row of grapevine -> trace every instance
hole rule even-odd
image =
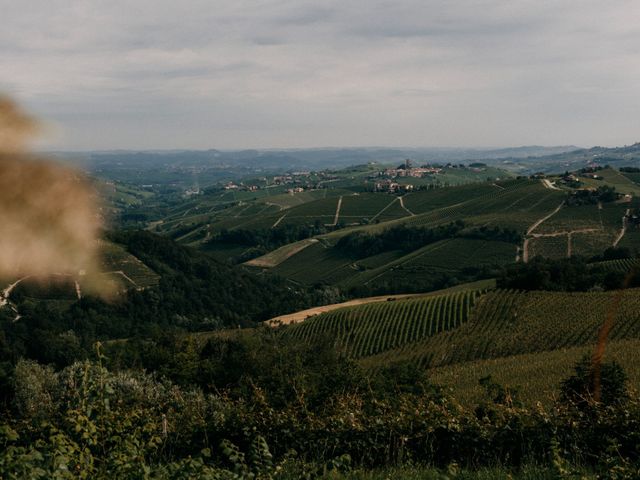
[[[523,215],[527,216],[526,225],[530,224],[542,214],[553,210],[561,201],[564,195],[562,192],[545,189],[540,183],[524,180],[509,182],[479,196],[462,202],[453,202],[449,205],[427,213],[410,218],[405,222],[416,225],[433,225],[455,220],[460,218],[468,220],[478,216],[497,215],[501,216],[499,224],[509,225]]]
[[[619,259],[597,262],[596,262],[591,265],[599,267],[603,267],[608,270],[616,272],[623,273],[629,272],[636,268],[640,268],[640,260],[633,258],[626,258],[624,259]]]
[[[401,360],[410,360],[428,367],[440,366],[484,359],[500,358],[518,354],[547,351],[593,344],[604,321],[610,314],[614,313],[614,323],[609,338],[613,340],[635,339],[640,338],[640,289],[631,289],[626,291],[569,293],[563,292],[520,292],[497,290],[483,295],[467,321],[460,328],[444,332],[403,347],[366,359],[366,364],[373,366]]]
[[[478,385],[478,379],[489,376],[499,384],[517,388],[517,399],[532,407],[540,402],[549,406],[553,405],[559,396],[561,382],[573,373],[574,366],[583,356],[592,354],[592,346],[586,345],[551,351],[522,354],[496,359],[480,360],[436,368],[430,371],[430,380],[439,385],[445,385],[451,388],[453,396],[464,405],[474,406],[486,399],[486,392]],[[640,384],[640,340],[632,340],[611,341],[607,346],[607,361],[615,360],[620,363],[629,377],[629,384],[634,387]]]
[[[403,300],[380,302],[344,308],[313,317],[300,324],[284,328],[283,334],[302,341],[311,342],[320,337],[327,336],[334,338],[337,344],[351,357],[360,358],[372,355],[429,337],[458,327],[466,321],[477,299],[482,291],[462,291],[444,295],[435,295]]]

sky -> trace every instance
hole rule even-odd
[[[640,1],[563,0],[391,0],[290,1],[146,0],[0,0],[3,23],[0,35],[0,92],[10,95],[48,123],[47,133],[39,147],[57,150],[211,148],[293,148],[339,146],[417,146],[490,147],[529,145],[615,146],[640,142]]]

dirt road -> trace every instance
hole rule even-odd
[[[622,217],[622,228],[620,232],[616,238],[613,243],[613,247],[616,247],[625,234],[626,233],[627,225],[627,220],[626,222],[627,217],[630,213],[630,209],[626,209],[625,216]]]
[[[560,188],[559,188],[552,183],[552,182],[547,179],[542,179],[542,182],[545,187],[546,188],[554,190],[560,190]]]
[[[545,221],[552,217],[554,215],[561,209],[564,204],[564,200],[556,209],[549,214],[536,221],[527,231],[526,235],[530,235],[537,227]]]
[[[420,293],[416,294],[388,295],[356,299],[341,303],[321,306],[316,307],[286,315],[276,317],[265,322],[267,324],[273,326],[277,326],[281,324],[291,324],[301,322],[310,317],[337,309],[345,307],[360,305],[368,303],[382,302],[391,299],[395,300],[430,295],[427,293]]]
[[[271,228],[273,228],[277,227],[280,222],[285,218],[287,214],[286,213],[280,217],[272,226]]]
[[[399,201],[401,208],[402,208],[408,213],[412,216],[415,216],[415,214],[409,210],[409,209],[405,207],[402,195],[400,198],[399,196]]]
[[[338,224],[339,216],[342,204],[343,198],[341,195],[338,200],[337,206],[333,223],[332,225],[335,226]]]
[[[0,307],[6,306],[9,302],[9,297],[14,288],[21,282],[30,277],[26,276],[28,277],[24,277],[17,280],[13,283],[7,286],[0,294]]]
[[[523,263],[528,263],[529,254],[528,250],[530,237],[534,237],[532,233],[539,225],[550,218],[554,215],[561,209],[564,204],[564,200],[556,209],[549,214],[543,217],[530,226],[526,233],[522,248],[521,257],[517,257],[522,259]]]

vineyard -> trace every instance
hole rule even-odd
[[[320,189],[318,190],[314,190],[292,193],[287,193],[273,196],[263,200],[263,201],[273,205],[276,205],[283,209],[285,209],[300,205],[317,200],[349,194],[352,193],[347,190],[337,189]]]
[[[560,395],[559,387],[562,381],[572,374],[574,365],[584,356],[593,354],[593,346],[589,345],[552,351],[518,355],[494,359],[480,360],[436,368],[430,370],[430,379],[436,384],[448,387],[454,396],[464,405],[472,406],[487,399],[485,391],[478,381],[482,378],[490,375],[492,380],[515,391],[515,398],[531,406],[541,402],[550,406]],[[634,386],[640,385],[640,340],[634,339],[608,342],[606,350],[606,361],[614,360],[620,363],[629,377],[629,383]]]
[[[341,207],[340,216],[344,223],[349,223],[350,220],[355,221],[362,218],[372,218],[395,201],[397,197],[390,195],[371,193],[363,193],[358,195],[344,196]]]
[[[434,367],[478,360],[505,357],[519,354],[540,352],[594,344],[598,331],[615,302],[615,295],[621,295],[620,304],[615,313],[615,322],[609,337],[613,340],[632,339],[640,338],[640,290],[632,289],[619,292],[566,293],[560,292],[518,292],[499,290],[487,293],[480,298],[470,316],[469,321],[454,330],[438,334],[418,342],[368,358],[365,363],[371,366],[402,360],[410,360],[426,367]]]
[[[404,203],[409,210],[416,214],[421,214],[457,203],[468,201],[499,190],[499,188],[487,183],[483,183],[446,188],[434,189],[412,193],[408,194],[404,196]]]
[[[603,179],[599,180],[583,178],[579,179],[587,186],[596,188],[604,183],[609,185],[615,187],[618,192],[626,194],[631,194],[635,196],[640,195],[640,187],[632,180],[627,176],[630,174],[623,174],[616,170],[609,168],[598,171],[598,175]]]
[[[414,214],[409,209],[403,208],[402,204],[404,201],[404,196],[401,200],[399,197],[396,197],[393,202],[373,216],[369,221],[381,222],[385,222],[399,219]]]
[[[524,233],[528,226],[544,215],[554,210],[562,202],[565,193],[544,188],[541,183],[528,180],[511,180],[511,181],[488,185],[492,190],[484,190],[480,195],[478,190],[474,190],[476,195],[457,202],[450,201],[448,205],[402,221],[412,225],[431,226],[460,219],[473,223],[493,226],[498,225],[516,229]]]
[[[303,243],[291,244],[247,263],[251,265],[267,267],[277,265],[271,271],[276,274],[300,283],[311,284],[321,283],[336,284],[346,287],[361,285],[372,285],[395,278],[426,278],[445,273],[451,274],[464,269],[477,269],[485,267],[495,267],[513,262],[516,254],[516,245],[506,242],[461,238],[455,238],[439,241],[407,254],[398,250],[386,252],[355,261],[335,248],[330,247],[321,242],[308,246],[285,258],[285,254],[290,248]],[[276,257],[283,260],[273,263]]]
[[[367,304],[360,306],[343,308],[313,317],[299,324],[283,328],[282,333],[300,341],[311,342],[320,337],[329,336],[335,339],[337,345],[350,357],[359,358],[372,355],[454,329],[468,320],[469,314],[481,292],[471,291],[457,292],[445,295],[427,296],[414,299],[391,301]]]
[[[566,258],[568,253],[568,239],[567,235],[561,235],[555,236],[533,238],[529,240],[528,245],[529,259],[539,256],[552,259]]]
[[[538,226],[532,233],[537,234],[550,234],[562,231],[569,231],[587,229],[600,229],[601,225],[599,217],[597,205],[580,205],[582,206],[563,207],[554,215]]]
[[[620,273],[626,273],[631,271],[640,267],[640,260],[636,258],[626,258],[624,259],[620,259],[597,262],[593,263],[592,265],[605,268],[608,270]]]
[[[455,238],[437,242],[373,269],[363,272],[347,281],[344,285],[368,284],[394,277],[404,277],[417,278],[428,277],[444,272],[451,273],[468,268],[477,268],[504,265],[514,261],[516,252],[516,246],[505,242],[460,238]],[[366,261],[360,261],[357,265],[366,265]]]
[[[331,283],[357,273],[351,258],[344,255],[335,249],[328,248],[319,241],[306,247],[280,263],[270,271],[276,274],[287,278],[295,282],[313,284],[322,282]],[[270,254],[250,262],[255,265],[270,255]]]
[[[640,173],[622,172],[621,173],[621,174],[632,182],[637,185],[640,185]]]
[[[623,248],[627,248],[635,255],[640,254],[640,229],[636,226],[629,226],[625,234],[619,242],[618,246]]]
[[[102,268],[110,278],[116,279],[126,288],[146,288],[158,284],[160,276],[137,258],[126,251],[122,246],[111,243],[104,242],[101,244]]]

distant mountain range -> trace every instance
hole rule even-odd
[[[158,169],[166,171],[200,169],[216,171],[222,176],[263,172],[272,172],[290,170],[314,170],[343,168],[348,166],[375,162],[385,164],[401,162],[408,158],[417,163],[465,163],[481,161],[519,173],[525,174],[539,171],[548,172],[579,168],[593,162],[600,164],[610,163],[618,167],[638,164],[640,160],[640,143],[629,146],[612,148],[596,147],[586,149],[573,146],[527,146],[493,149],[447,148],[389,148],[379,147],[357,148],[335,148],[264,150],[242,150],[234,151],[212,150],[125,151],[121,150],[74,153],[57,152],[52,154],[84,167],[91,173],[113,173],[140,174],[145,171]]]

